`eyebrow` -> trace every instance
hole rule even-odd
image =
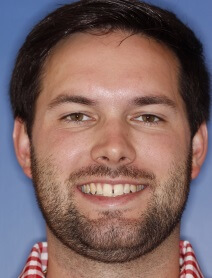
[[[97,102],[86,97],[82,96],[71,96],[66,94],[62,94],[51,101],[48,105],[48,109],[50,110],[56,107],[65,103],[74,103],[81,104],[89,106],[94,106],[98,103]]]
[[[166,105],[172,108],[176,109],[176,103],[172,100],[165,96],[144,96],[142,97],[136,97],[136,98],[132,100],[132,104],[136,105],[137,106],[142,106],[158,104]]]
[[[51,101],[48,105],[48,110],[50,110],[56,107],[65,103],[74,103],[81,104],[89,106],[95,106],[99,103],[98,102],[86,97],[82,96],[71,96],[67,94],[62,94],[57,97]],[[163,96],[147,96],[137,97],[133,99],[130,103],[131,105],[140,106],[152,105],[157,104],[166,105],[172,108],[176,109],[176,103],[172,100],[167,97],[162,95]]]

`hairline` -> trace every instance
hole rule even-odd
[[[113,33],[122,33],[127,35],[124,39],[120,40],[120,44],[117,46],[120,46],[123,41],[129,37],[135,35],[140,36],[148,40],[155,42],[167,50],[171,54],[175,61],[176,67],[175,69],[177,77],[178,85],[178,92],[181,99],[182,100],[183,110],[185,110],[186,118],[188,122],[189,128],[191,133],[192,129],[189,122],[189,117],[186,103],[183,98],[182,83],[181,77],[182,71],[182,66],[181,62],[176,53],[168,44],[163,41],[156,38],[141,31],[135,31],[130,29],[125,26],[122,27],[116,27],[85,29],[85,30],[73,32],[61,38],[51,47],[50,47],[45,56],[43,61],[40,63],[40,67],[38,75],[37,84],[38,82],[38,88],[33,109],[32,120],[30,124],[30,128],[27,128],[28,133],[29,137],[31,137],[36,113],[37,101],[43,89],[43,81],[47,72],[46,70],[48,66],[48,62],[54,55],[63,43],[65,43],[69,40],[74,36],[80,34],[89,34],[95,36],[102,36],[109,35]],[[27,120],[24,120],[25,124],[27,123]]]

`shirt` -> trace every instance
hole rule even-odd
[[[41,242],[34,245],[23,270],[19,277],[20,278],[45,278],[45,274],[47,271],[48,257],[47,242]],[[180,264],[180,278],[204,278],[196,259],[194,252],[191,245],[188,241],[180,241],[179,247],[180,251],[179,266]]]

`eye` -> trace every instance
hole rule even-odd
[[[68,122],[83,122],[91,120],[91,117],[87,116],[86,114],[80,113],[72,113],[67,115],[63,117],[62,116],[62,120],[64,120]]]
[[[141,115],[135,118],[133,118],[137,121],[143,122],[147,124],[158,124],[159,120],[160,121],[162,120],[158,117],[154,115],[150,114],[143,114],[145,115]]]

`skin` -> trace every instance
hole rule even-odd
[[[76,34],[71,38],[58,44],[50,55],[45,65],[42,91],[37,101],[35,119],[32,134],[32,143],[38,159],[53,158],[54,165],[60,172],[60,180],[64,182],[70,173],[91,165],[102,165],[115,169],[120,166],[133,166],[144,170],[153,172],[160,184],[164,184],[169,176],[170,165],[179,165],[186,160],[192,142],[192,165],[191,178],[195,178],[199,172],[207,151],[207,129],[205,123],[201,125],[191,142],[189,125],[186,114],[185,106],[179,93],[178,75],[179,63],[173,54],[164,46],[152,40],[136,35],[127,38],[125,33],[113,33],[105,36],[97,36],[86,34]],[[152,252],[133,261],[122,264],[110,265],[88,259],[63,246],[47,226],[47,236],[49,248],[48,278],[60,277],[127,277],[179,277],[179,224],[171,235],[159,246]],[[153,192],[151,188],[147,188],[135,198],[126,202],[117,202],[112,198],[104,204],[89,200],[75,188],[72,188],[76,206],[79,212],[90,220],[97,220],[100,212],[121,210],[126,220],[136,220],[139,214],[146,211]],[[17,157],[27,176],[31,177],[30,141],[23,122],[16,118],[14,130],[14,140]],[[90,99],[96,105],[88,105],[70,102],[61,103],[61,96],[67,98],[67,96],[82,96]],[[160,103],[136,105],[133,101],[139,97],[158,97]],[[82,112],[86,115],[79,125],[70,118],[70,113]],[[111,182],[126,183],[126,180],[120,178],[102,177],[101,182]],[[79,185],[94,181],[93,176],[84,180],[79,180]],[[163,186],[155,189],[158,195],[163,199]],[[153,122],[147,122],[144,115],[154,115]],[[61,193],[68,189],[61,185]]]

